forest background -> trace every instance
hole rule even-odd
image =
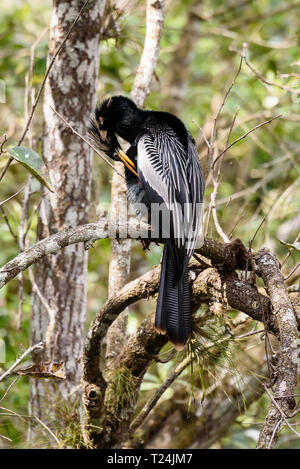
[[[265,247],[270,249],[281,263],[286,287],[292,298],[299,296],[299,266],[300,190],[299,78],[300,2],[269,0],[256,1],[174,0],[165,2],[159,55],[144,106],[150,109],[171,111],[183,120],[196,140],[199,155],[207,176],[205,202],[216,210],[206,228],[206,236],[222,243],[238,238],[255,252]],[[151,413],[164,416],[160,421],[143,420],[143,438],[130,444],[138,447],[255,448],[271,402],[272,388],[258,387],[249,398],[247,380],[254,377],[257,383],[268,382],[265,365],[275,354],[279,343],[272,337],[266,339],[261,323],[218,300],[202,301],[200,316],[210,318],[209,324],[202,325],[202,348],[211,342],[217,344],[211,353],[199,352],[199,364],[185,369],[160,398]],[[0,265],[4,265],[37,240],[38,211],[46,191],[33,175],[28,181],[28,171],[15,160],[6,168],[10,155],[4,150],[17,145],[46,72],[52,1],[0,0],[0,98],[1,172],[0,231],[1,242]],[[0,447],[23,447],[40,444],[45,447],[78,447],[82,446],[80,398],[70,403],[52,402],[55,418],[49,423],[40,416],[27,418],[38,406],[30,396],[30,383],[35,377],[11,375],[0,383]],[[101,24],[99,77],[93,95],[96,101],[117,94],[131,94],[144,45],[146,2],[136,0],[104,2]],[[37,289],[33,272],[27,271],[5,284],[0,292],[0,331],[2,371],[7,370],[32,344],[31,319],[32,291]],[[111,248],[109,239],[102,239],[89,249],[84,326],[86,331],[108,297]],[[110,202],[112,169],[95,154],[92,172],[90,205],[86,222],[97,222],[101,204]],[[181,354],[164,363],[152,362],[143,378],[136,410],[140,411],[183,359]],[[161,246],[154,245],[144,253],[139,242],[132,241],[130,268],[126,281],[134,280],[160,263]],[[22,144],[42,155],[44,117],[42,96],[36,108],[31,127]],[[132,337],[144,318],[154,310],[155,301],[151,298],[129,306],[127,333]],[[276,448],[300,448],[296,413],[290,424],[283,417]],[[211,175],[211,142],[217,157],[230,143],[242,136],[246,136],[226,151],[219,174]],[[204,432],[204,412],[213,421],[210,429]],[[172,347],[167,344],[161,353],[164,358],[169,356]],[[259,292],[266,294],[262,282],[257,280]],[[83,126],[75,129],[87,138],[86,130]],[[215,415],[221,401],[225,408]],[[235,341],[229,334],[242,337]],[[37,386],[32,395],[41,392]],[[173,400],[175,408],[167,408]],[[74,142],[79,138],[70,133]],[[253,128],[266,123],[246,135]]]

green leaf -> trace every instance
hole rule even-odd
[[[282,245],[283,243],[283,245],[296,250],[300,252],[300,242],[294,243],[293,244],[285,242],[279,239],[277,240],[279,240]]]
[[[46,187],[52,192],[54,192],[45,178],[42,172],[42,168],[44,164],[42,159],[39,154],[31,149],[25,147],[19,146],[11,147],[7,149],[8,153],[17,161],[23,165],[33,176],[37,180]]]

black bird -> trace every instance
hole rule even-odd
[[[159,332],[167,335],[177,349],[183,348],[191,335],[191,323],[190,300],[188,277],[188,263],[197,242],[201,228],[201,215],[205,182],[201,166],[193,138],[180,119],[170,113],[139,109],[132,100],[122,96],[115,96],[106,100],[96,108],[94,116],[90,123],[89,132],[93,139],[103,151],[114,160],[122,160],[126,167],[125,171],[129,200],[134,204],[143,203],[150,212],[151,204],[165,204],[165,214],[169,215],[170,221],[169,236],[164,229],[162,215],[155,222],[151,217],[152,229],[154,223],[159,224],[160,232],[165,239],[161,269],[159,292],[156,311],[155,327]],[[122,151],[115,134],[132,144],[126,154]]]

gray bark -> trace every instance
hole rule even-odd
[[[37,236],[41,239],[57,232],[70,225],[80,225],[88,221],[91,179],[92,157],[91,151],[83,141],[74,136],[51,110],[50,105],[64,116],[81,134],[85,134],[88,121],[96,102],[96,87],[99,65],[99,44],[102,18],[106,0],[90,0],[74,30],[56,60],[46,83],[44,99],[44,114],[43,157],[48,170],[55,193],[46,195],[42,202],[39,213]],[[79,394],[71,392],[79,385],[81,373],[79,359],[81,355],[84,337],[84,324],[86,307],[87,253],[81,243],[65,248],[56,255],[42,259],[35,267],[35,280],[39,291],[32,294],[32,343],[45,342],[45,349],[43,360],[51,360],[64,363],[67,380],[55,385],[55,399],[51,396],[54,389],[53,384],[32,380],[31,387],[31,412],[35,415],[44,418],[52,414],[51,407],[59,396],[73,402]],[[50,33],[48,64],[63,39],[84,2],[75,0],[70,1],[56,0],[53,4]]]

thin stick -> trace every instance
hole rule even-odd
[[[60,442],[56,436],[48,426],[36,416],[33,416],[33,417],[39,424],[43,426],[54,439],[57,443],[59,446],[60,444]]]
[[[16,242],[18,245],[18,238],[16,234],[14,232],[9,221],[4,209],[2,205],[0,205],[0,209],[3,217],[8,227],[9,231]]]
[[[89,141],[75,130],[55,109],[50,106],[49,106],[54,113],[70,128],[72,132],[85,142],[90,148],[94,150],[95,153],[101,157],[101,159],[105,161],[119,176],[125,180],[126,180],[123,175],[119,173],[115,167],[92,145]]]
[[[131,436],[134,432],[142,423],[157,403],[160,398],[163,394],[178,377],[187,367],[195,358],[191,355],[188,355],[182,362],[178,364],[176,368],[170,373],[168,377],[160,387],[156,391],[143,408],[142,410],[133,421],[130,427],[130,434]],[[228,337],[223,338],[213,343],[209,343],[205,346],[205,350],[208,350],[219,344],[232,340],[242,340],[249,337],[263,332],[263,329],[258,331],[251,331],[242,335],[238,336]]]
[[[0,376],[0,382],[4,380],[7,376],[9,376],[22,361],[22,360],[36,349],[41,350],[45,347],[44,346],[43,342],[40,342],[30,347],[22,354],[20,358],[16,360],[14,364],[5,372]]]
[[[131,424],[130,428],[131,436],[135,430],[139,427],[156,404],[162,395],[174,381],[191,362],[191,356],[187,356],[175,369],[169,376],[166,380],[156,391],[153,396],[146,404],[138,415]]]
[[[300,264],[300,261],[290,272],[285,278],[284,276],[284,279],[285,281],[289,279],[295,271],[299,268]]]
[[[223,240],[224,242],[229,243],[230,241],[229,237],[225,234],[219,222],[216,207],[216,199],[219,186],[220,182],[221,169],[225,154],[225,152],[221,159],[218,169],[216,178],[213,169],[212,173],[212,177],[214,189],[211,195],[210,209],[213,215],[214,224],[217,231],[219,235]],[[225,146],[225,148],[228,144],[232,131],[234,125],[239,111],[239,108],[238,108],[232,120],[230,128],[228,134]],[[209,212],[208,219],[207,223],[209,223],[210,210]],[[239,74],[240,68],[236,76]],[[241,63],[240,66],[241,68]]]
[[[6,203],[11,200],[11,199],[15,197],[21,192],[22,192],[26,185],[26,184],[27,183],[23,184],[21,188],[14,194],[6,199],[4,201],[0,202],[0,206],[4,205]]]
[[[282,114],[277,114],[279,115],[274,116],[270,119],[259,124],[252,128],[240,137],[235,140],[230,144],[220,153],[216,159],[213,164],[213,168],[219,159],[219,158],[223,156],[227,151],[229,149],[234,145],[240,141],[245,138],[251,133],[261,127],[270,123],[274,120],[282,117]]]
[[[300,94],[300,92],[299,88],[291,88],[285,85],[281,85],[277,83],[267,80],[261,73],[257,71],[249,61],[247,57],[247,51],[248,47],[247,43],[243,43],[243,51],[241,52],[233,48],[230,48],[230,50],[236,52],[245,62],[248,67],[256,76],[261,82],[269,86],[276,87],[283,90],[297,95]]]
[[[282,267],[286,261],[290,256],[293,251],[293,248],[289,248],[288,252],[283,260],[281,264],[281,269]],[[299,241],[300,237],[300,231],[295,239],[293,244]]]
[[[240,60],[239,66],[231,83],[215,116],[214,121],[213,130],[211,134],[210,141],[207,140],[201,128],[200,129],[204,139],[208,147],[208,162],[209,172],[211,171],[214,190],[211,195],[211,199],[208,210],[205,232],[205,236],[207,235],[208,231],[211,213],[213,212],[213,216],[216,229],[221,238],[226,242],[230,242],[229,238],[226,235],[222,229],[219,223],[215,206],[215,201],[218,189],[219,184],[218,177],[216,181],[214,173],[214,146],[217,127],[217,122],[222,109],[234,85],[241,70],[243,60],[242,56]],[[235,116],[231,125],[230,135],[236,116]]]
[[[72,24],[65,37],[62,42],[58,48],[51,61],[46,72],[41,85],[38,91],[36,99],[32,107],[31,112],[23,133],[19,141],[18,146],[21,144],[28,130],[34,114],[35,110],[40,98],[47,79],[52,68],[55,62],[57,57],[66,43],[75,26],[79,20],[81,16],[89,1],[90,0],[86,0]]]
[[[17,145],[20,146],[24,139],[27,133],[29,128],[38,103],[44,88],[46,81],[53,66],[55,62],[57,57],[61,51],[68,39],[74,28],[81,16],[89,1],[90,0],[86,0],[72,24],[65,37],[58,48],[51,61],[47,69],[41,85],[38,91],[37,96],[31,110],[31,112],[22,135]],[[0,183],[3,178],[8,168],[13,160],[11,156],[0,176]]]
[[[0,404],[3,401],[8,394],[10,390],[13,386],[20,378],[19,374],[12,382],[8,387],[3,395],[0,400]]]
[[[280,414],[282,418],[285,422],[288,427],[300,438],[300,434],[295,430],[293,428],[289,422],[288,423],[287,417],[284,412],[278,404],[275,399],[272,395],[268,389],[266,385],[264,385],[265,390],[268,395],[270,398],[274,406],[276,407]]]
[[[217,121],[219,117],[221,111],[224,106],[228,96],[229,95],[231,90],[235,84],[237,78],[241,70],[243,60],[243,56],[241,58],[238,69],[233,79],[233,80],[226,93],[216,115],[215,114],[213,130],[211,135],[209,149],[209,163],[211,167],[211,170],[213,170],[215,163],[214,161],[213,163],[214,143],[216,131]]]
[[[1,434],[0,433],[0,438],[4,439],[10,442],[11,442],[13,441],[9,438]]]
[[[7,152],[6,151],[4,148],[5,143],[7,142],[7,137],[5,133],[3,136],[3,141],[1,142],[0,149],[0,155]]]
[[[283,421],[282,417],[277,423],[273,431],[270,441],[268,445],[268,449],[271,449],[274,438],[277,432]]]
[[[11,415],[17,417],[26,422],[26,419],[30,419],[35,420],[46,429],[53,438],[54,438],[58,445],[60,445],[60,442],[56,436],[45,423],[41,421],[38,417],[31,415],[21,415],[15,412],[10,409],[2,407],[0,407],[1,410],[4,410],[8,412],[10,416]]]

